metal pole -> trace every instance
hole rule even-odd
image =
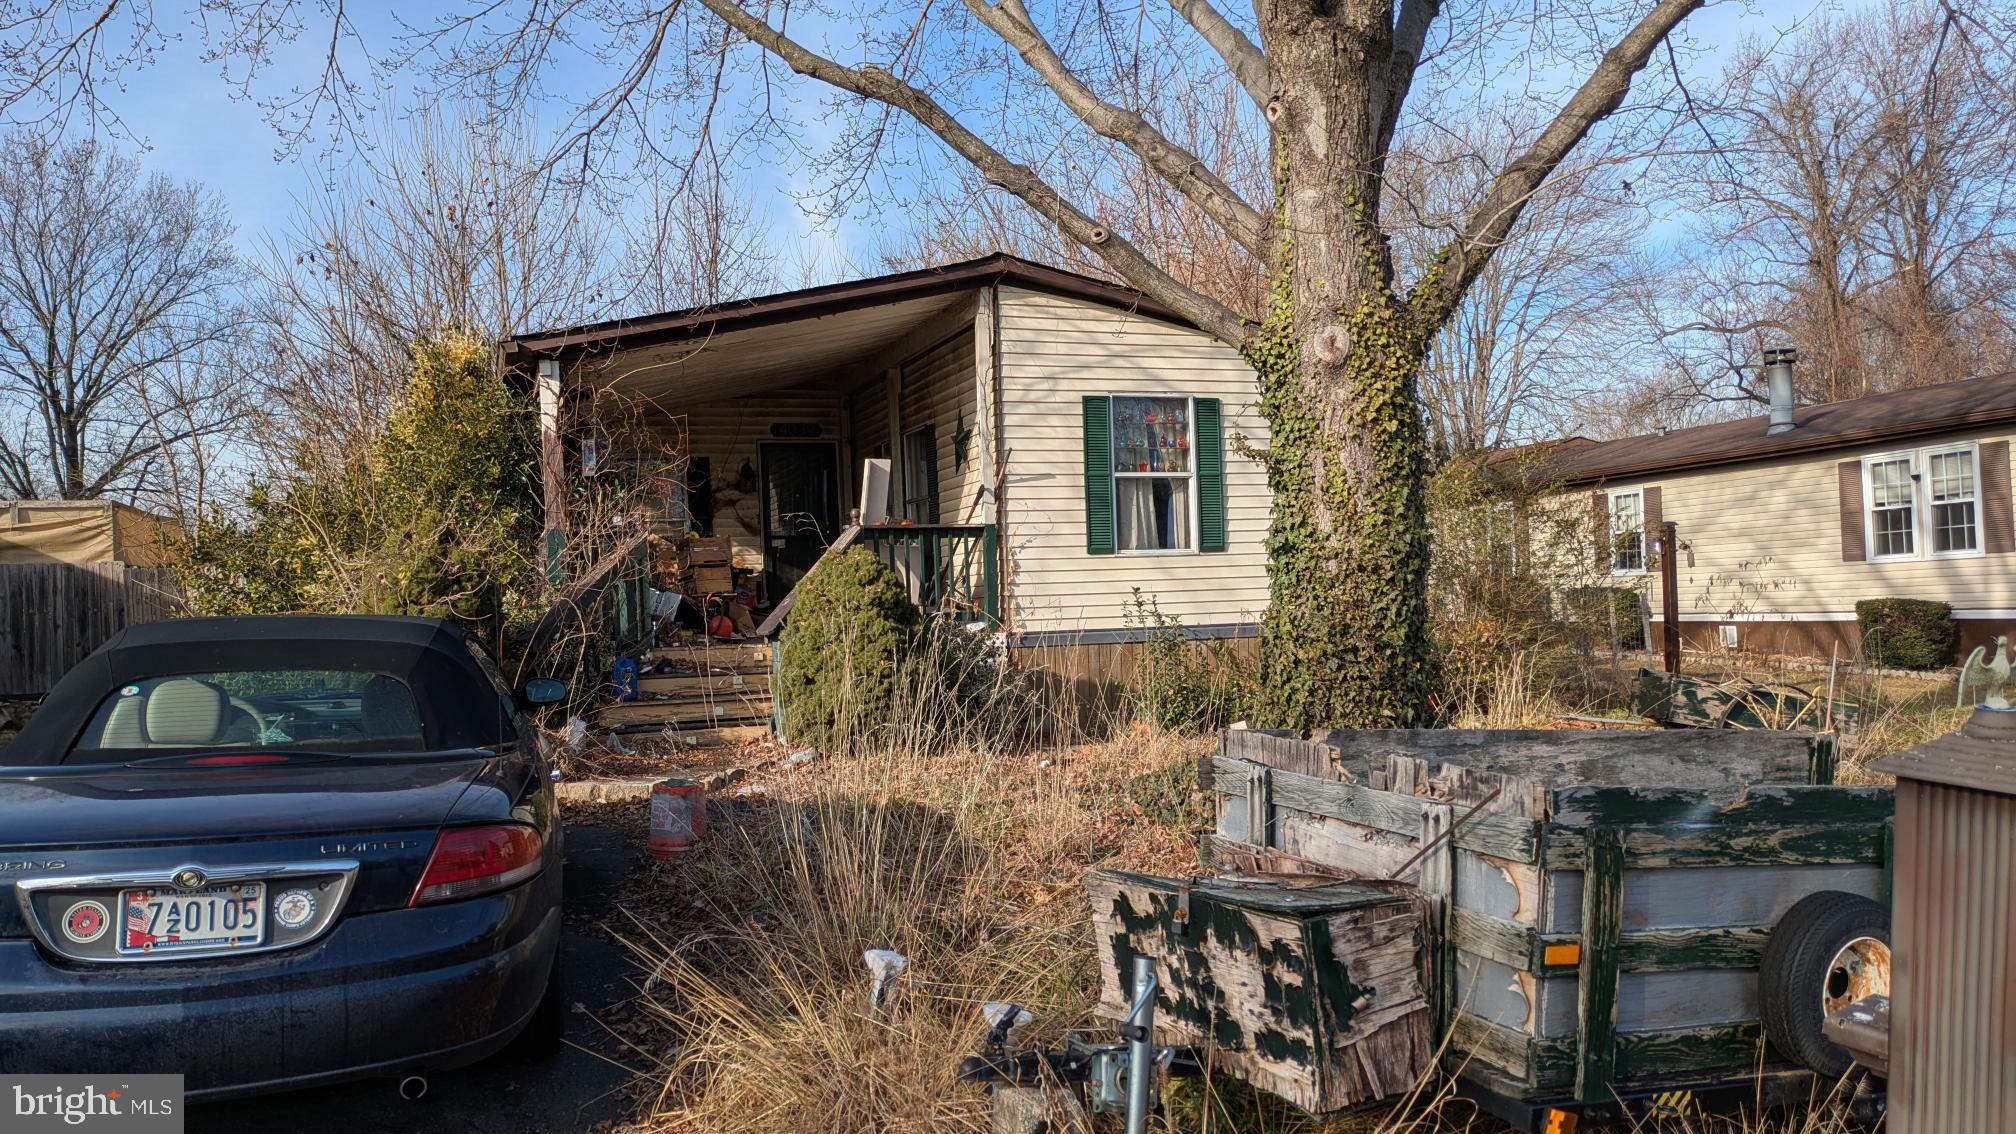
[[[1661,591],[1666,673],[1675,674],[1680,671],[1681,657],[1678,592],[1678,551],[1677,528],[1675,522],[1667,521],[1661,524],[1660,540],[1661,548]]]
[[[1157,984],[1152,957],[1136,955],[1133,966],[1134,1003],[1127,1021],[1127,1037],[1129,1041],[1128,1092],[1126,1134],[1146,1134],[1155,1064],[1152,1042],[1155,991]]]

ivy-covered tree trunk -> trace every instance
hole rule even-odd
[[[1097,82],[1076,71],[1021,0],[964,0],[966,13],[994,32],[1088,129],[1123,146],[1243,248],[1280,261],[1270,317],[1260,329],[1157,263],[1121,231],[1043,179],[1037,168],[995,147],[932,90],[907,80],[913,64],[843,63],[804,46],[737,0],[700,0],[701,6],[799,73],[907,114],[973,167],[1104,261],[1120,277],[1216,338],[1245,352],[1259,373],[1270,439],[1272,585],[1262,644],[1267,723],[1291,726],[1405,726],[1426,724],[1433,663],[1427,620],[1428,529],[1424,517],[1425,438],[1416,389],[1428,337],[1451,316],[1469,284],[1511,232],[1527,202],[1594,125],[1618,109],[1634,78],[1675,27],[1705,0],[1654,0],[1625,27],[1594,43],[1602,59],[1523,152],[1500,170],[1427,270],[1400,293],[1379,219],[1383,167],[1443,0],[1256,0],[1259,46],[1208,0],[1172,0],[1172,5],[1266,115],[1280,163],[1275,214],[1269,218],[1211,173],[1208,162],[1173,142],[1138,108],[1106,101]]]
[[[1413,59],[1395,48],[1389,6],[1360,1],[1319,12],[1316,5],[1275,5],[1261,25],[1264,47],[1275,64],[1275,96],[1267,108],[1278,153],[1277,224],[1280,251],[1269,319],[1246,352],[1257,370],[1270,433],[1269,476],[1274,498],[1270,531],[1271,593],[1262,639],[1264,715],[1276,726],[1410,727],[1425,724],[1433,674],[1427,610],[1426,437],[1416,388],[1428,337],[1412,309],[1394,290],[1391,254],[1378,221],[1380,167],[1399,97],[1380,90],[1402,90]]]

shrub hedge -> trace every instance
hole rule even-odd
[[[1880,666],[1919,669],[1940,667],[1950,663],[1957,632],[1950,603],[1895,597],[1860,600],[1856,605],[1863,660]]]
[[[782,710],[784,736],[791,742],[840,752],[873,742],[890,725],[901,668],[919,632],[921,617],[898,576],[872,552],[858,546],[838,555],[826,554],[800,582],[781,642],[776,694]]]

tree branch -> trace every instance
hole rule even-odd
[[[1273,95],[1274,77],[1266,56],[1241,30],[1231,23],[1206,0],[1169,0],[1171,5],[1209,45],[1214,48],[1257,107],[1264,111]]]
[[[1446,321],[1493,252],[1501,246],[1535,192],[1593,127],[1620,106],[1636,74],[1646,66],[1652,54],[1685,17],[1702,6],[1704,0],[1659,0],[1655,7],[1611,50],[1529,149],[1502,171],[1482,200],[1468,212],[1462,231],[1439,252],[1435,270],[1415,285],[1407,299],[1425,328],[1433,329]]]
[[[1404,104],[1425,46],[1427,34],[1441,7],[1441,0],[1404,0],[1397,17],[1393,33],[1393,43],[1386,76],[1372,84],[1373,104],[1369,107],[1376,132],[1373,152],[1383,158],[1390,150]]]
[[[1181,283],[1150,261],[1140,250],[1068,201],[1027,166],[1012,161],[967,128],[924,91],[895,77],[887,69],[871,64],[851,68],[814,53],[741,8],[734,0],[700,0],[701,4],[761,48],[779,58],[794,71],[906,113],[978,169],[988,181],[1015,195],[1074,239],[1094,251],[1128,283],[1222,341],[1237,346],[1248,337],[1248,327],[1229,307]]]
[[[1073,114],[1103,136],[1122,143],[1151,169],[1196,204],[1210,218],[1257,258],[1269,257],[1268,225],[1262,215],[1212,172],[1200,158],[1170,141],[1140,113],[1106,102],[1070,70],[1031,19],[1021,0],[965,0],[965,7],[1013,48]]]

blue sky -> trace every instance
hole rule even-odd
[[[143,163],[178,178],[199,180],[224,196],[238,225],[240,247],[251,252],[264,233],[285,227],[295,197],[323,192],[318,175],[356,157],[313,142],[294,154],[276,156],[281,140],[257,106],[241,97],[212,64],[201,61],[201,43],[187,37],[169,47],[153,66],[125,77],[124,89],[110,98],[132,136],[119,142],[130,150],[141,142]],[[796,205],[792,195],[812,188],[802,172],[780,162],[748,170],[746,191],[780,244],[815,242],[859,270],[872,270],[879,241],[872,221],[843,221],[833,230],[820,230]],[[1711,71],[1714,61],[1750,34],[1768,37],[1815,10],[1812,4],[1756,0],[1749,3],[1721,3],[1691,17],[1683,34],[1699,48],[1692,70]],[[311,75],[320,70],[322,40],[313,34],[281,51],[258,83],[263,94],[283,90],[288,75]],[[423,19],[430,10],[426,5],[376,5],[368,13],[349,8],[365,41],[381,52],[389,48],[399,28],[393,13]],[[823,115],[816,102],[826,91],[809,80],[792,78],[782,91],[805,109],[799,120],[818,124]],[[554,89],[582,88],[605,79],[576,62],[548,76]],[[566,109],[555,100],[555,117]],[[802,19],[793,30],[805,36]]]

